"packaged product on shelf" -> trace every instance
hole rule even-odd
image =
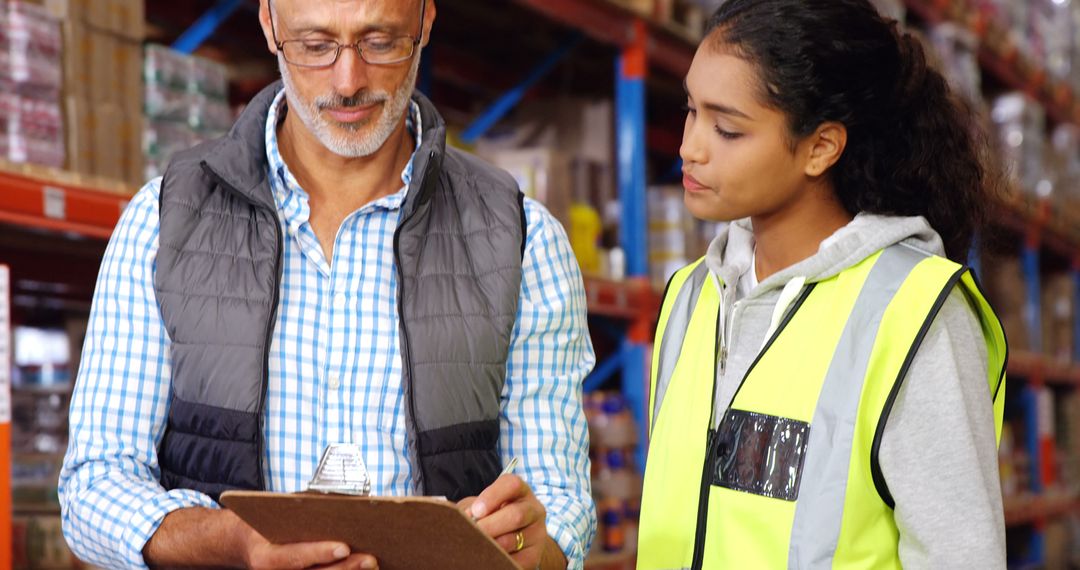
[[[588,204],[582,203],[572,203],[569,209],[567,232],[571,246],[583,274],[588,275],[601,275],[603,266],[600,244],[603,228],[601,218],[598,212]]]
[[[1006,35],[1005,40],[1025,55],[1030,55],[1031,51],[1029,44],[1029,7],[1027,1],[1009,0],[974,0],[973,8],[978,10],[1003,27]]]
[[[904,22],[906,17],[906,6],[902,0],[871,0],[871,4],[873,4],[883,16],[900,22]]]
[[[997,131],[998,141],[1009,173],[1019,184],[1023,191],[1033,193],[1041,198],[1048,198],[1052,192],[1052,183],[1046,178],[1043,161],[1046,132],[1046,123],[1045,112],[1042,106],[1028,98],[1025,94],[1016,92],[997,97],[992,106],[991,117]]]
[[[68,547],[63,535],[59,515],[22,515],[13,517],[12,523],[13,529],[13,567],[49,570],[81,567],[80,563]]]
[[[541,203],[566,227],[570,227],[569,212],[573,180],[568,156],[554,147],[536,147],[538,148],[508,149],[495,151],[486,156],[492,163],[510,173],[514,178],[525,195]]]
[[[1051,151],[1047,169],[1055,179],[1055,192],[1054,197],[1060,208],[1072,219],[1080,219],[1080,128],[1070,124],[1063,124],[1056,127],[1051,137]]]
[[[1031,346],[1030,337],[1024,312],[1026,291],[1021,260],[1017,255],[993,255],[984,251],[981,277],[986,289],[989,299],[995,308],[1005,330],[1011,351],[1026,350]]]
[[[1055,77],[1064,79],[1069,76],[1071,68],[1071,59],[1073,44],[1071,15],[1073,0],[1028,0],[1023,3],[1029,5],[1029,37],[1030,53],[1037,63]]]
[[[188,94],[187,90],[189,65],[184,55],[165,46],[149,43],[145,48],[144,57],[144,86],[145,90],[144,101],[146,117],[157,119],[171,119],[177,121],[186,121],[188,110]]]
[[[60,93],[62,76],[61,53],[61,36],[59,24],[44,8],[23,2],[10,2],[6,4],[0,3],[0,158],[19,163],[26,162],[61,168],[65,161],[64,134]]]
[[[638,440],[638,433],[636,425],[621,394],[615,393],[607,393],[604,397],[599,410],[596,414],[593,422],[589,424],[590,440],[593,445],[599,448],[629,448],[635,446]]]
[[[699,242],[695,235],[695,221],[686,209],[683,199],[684,189],[676,186],[657,187],[648,189],[648,254],[650,277],[654,288],[663,289],[671,275],[689,263],[692,257],[696,258],[701,253],[690,251],[691,245],[695,245]]]
[[[606,552],[622,552],[626,546],[625,521],[625,509],[623,503],[616,498],[601,499],[597,504],[598,518],[603,524],[603,534],[597,537],[601,544],[602,550]]]
[[[1066,365],[1072,362],[1074,321],[1075,315],[1073,284],[1071,276],[1065,272],[1043,277],[1041,303],[1042,341],[1044,353],[1052,360],[1060,364]]]
[[[700,1],[692,0],[676,0],[671,9],[671,24],[683,34],[686,38],[695,43],[701,40],[709,17],[714,10],[706,7]]]
[[[972,32],[953,23],[943,23],[931,27],[929,31],[930,41],[941,63],[941,70],[952,88],[972,103],[981,104],[983,99],[981,81],[981,70],[978,60],[978,40]]]
[[[163,175],[170,160],[176,153],[191,147],[199,142],[198,135],[185,122],[166,119],[146,119],[143,141],[145,158],[145,166],[144,179],[149,180]]]
[[[144,110],[142,143],[145,156],[144,180],[162,175],[175,153],[207,140],[223,135],[231,126],[235,116],[228,104],[228,77],[226,68],[221,64],[198,57],[183,54],[162,45],[147,44],[143,58]]]
[[[58,100],[45,100],[8,93],[0,93],[0,137],[0,157],[16,163],[32,163],[61,168],[65,161],[65,155],[62,115]]]
[[[624,524],[625,534],[624,541],[626,550],[636,551],[638,540],[638,534],[640,515],[640,497],[625,502],[624,519]]]
[[[1056,519],[1047,522],[1042,531],[1043,539],[1044,556],[1043,560],[1045,568],[1056,569],[1061,569],[1073,567],[1069,564],[1069,532],[1065,523]]]
[[[1070,60],[1071,62],[1071,68],[1069,76],[1074,93],[1080,93],[1080,3],[1074,0],[1071,4],[1071,8],[1069,16],[1072,31],[1071,32],[1072,44]]]
[[[1020,490],[1016,467],[1014,460],[1014,438],[1012,428],[1009,422],[1005,422],[1002,427],[1001,436],[998,451],[999,472],[1003,497],[1007,499],[1019,494]]]
[[[1061,479],[1065,484],[1068,492],[1074,494],[1080,492],[1080,395],[1073,391],[1061,395],[1059,402],[1061,408],[1058,416],[1060,424],[1058,431],[1058,442],[1061,447],[1059,455],[1062,461],[1062,468]]]
[[[42,7],[24,2],[13,1],[6,4],[0,3],[0,48],[0,77],[12,83],[17,89],[26,86],[38,89],[45,88],[54,92],[60,89],[62,76],[60,55],[62,42],[59,23]]]
[[[613,3],[621,5],[650,19],[656,19],[658,7],[666,3],[661,0],[612,0]]]
[[[597,451],[597,461],[599,465],[593,483],[593,491],[604,498],[614,498],[624,501],[639,499],[641,495],[641,481],[633,467],[629,457],[632,452],[631,448],[619,448],[617,449],[601,449]]]

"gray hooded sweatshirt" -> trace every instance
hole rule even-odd
[[[944,304],[916,356],[886,424],[879,455],[882,472],[896,504],[895,520],[899,530],[899,555],[904,568],[971,568],[988,569],[1005,568],[1005,533],[991,395],[987,386],[987,350],[976,314],[963,292],[955,289]],[[923,217],[890,217],[861,214],[822,243],[816,254],[757,283],[753,273],[754,240],[748,219],[732,223],[711,243],[705,260],[722,298],[726,353],[717,371],[716,418],[722,418],[744,374],[801,284],[830,278],[883,248],[901,242],[934,254],[943,255],[942,241]]]

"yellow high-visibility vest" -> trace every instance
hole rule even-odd
[[[638,562],[639,569],[900,568],[893,502],[878,465],[878,449],[888,416],[914,355],[948,295],[959,285],[977,312],[988,350],[988,390],[993,402],[997,437],[1002,424],[1007,346],[1002,326],[966,267],[902,244],[888,247],[833,277],[804,286],[744,378],[728,410],[714,413],[720,298],[702,259],[677,273],[671,281],[660,316],[652,368],[650,442],[641,511]]]

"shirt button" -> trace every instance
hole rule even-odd
[[[340,380],[339,376],[335,374],[331,374],[329,377],[329,381],[328,384],[330,389],[337,390],[340,386]]]
[[[339,293],[335,295],[333,300],[334,308],[340,310],[345,308],[346,304],[346,297],[344,293]]]

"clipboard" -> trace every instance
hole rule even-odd
[[[428,569],[455,570],[518,570],[517,566],[495,541],[482,532],[454,503],[441,499],[422,497],[370,497],[312,493],[279,493],[255,491],[225,491],[220,498],[220,504],[231,510],[271,542],[277,544],[330,540],[347,543],[353,552],[367,553],[376,557],[381,570],[419,570]]]

